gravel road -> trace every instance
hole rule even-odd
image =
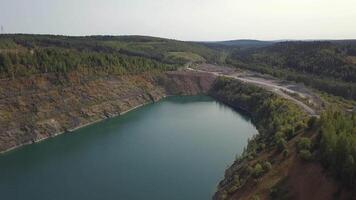
[[[293,83],[286,83],[288,82],[278,80],[273,77],[268,76],[253,72],[247,71],[236,70],[232,68],[227,67],[208,64],[203,64],[193,68],[189,67],[185,68],[192,71],[207,72],[213,74],[217,76],[222,76],[231,78],[260,87],[264,88],[284,98],[292,101],[306,111],[309,115],[318,117],[319,115],[318,111],[321,105],[321,101],[319,97],[314,94],[309,90],[303,86]]]

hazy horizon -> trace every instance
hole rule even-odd
[[[240,0],[222,0],[218,1],[210,0],[157,0],[153,2],[146,0],[104,0],[100,1],[92,0],[79,0],[75,1],[65,0],[54,0],[50,1],[42,0],[1,0],[0,5],[0,23],[4,28],[4,33],[47,34],[74,36],[105,35],[140,35],[167,38],[188,41],[220,41],[242,39],[267,40],[317,40],[354,39],[356,35],[356,27],[353,23],[356,19],[356,12],[352,11],[356,7],[356,3],[352,0],[301,0],[297,1],[287,0],[272,0],[268,1],[254,0],[247,2]]]

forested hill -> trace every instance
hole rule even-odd
[[[356,41],[352,40],[328,41],[307,41],[269,42],[250,40],[241,40],[213,43],[198,43],[143,36],[98,36],[76,37],[45,35],[9,34],[11,35],[0,35],[0,78],[13,78],[44,73],[66,73],[74,70],[98,72],[108,74],[136,74],[149,71],[159,71],[174,70],[190,62],[203,62],[224,64],[270,74],[279,78],[302,82],[311,87],[336,95],[351,99],[356,99]]]
[[[277,41],[267,41],[255,40],[243,39],[241,40],[233,40],[214,42],[207,42],[203,43],[203,44],[214,47],[215,46],[220,46],[233,47],[248,48],[263,47],[271,45],[277,43]]]
[[[354,62],[356,57],[356,45],[355,48],[344,46],[339,46],[329,42],[284,42],[252,51],[247,57],[243,54],[237,54],[237,56],[246,61],[266,64],[276,68],[288,68],[297,71],[317,75],[327,76],[346,81],[356,81],[356,62]]]
[[[308,42],[302,41],[282,42],[263,47],[258,47],[246,49],[236,47],[230,51],[226,59],[226,63],[237,67],[247,68],[253,70],[274,75],[275,76],[304,83],[308,85],[324,91],[348,98],[356,99],[356,42],[351,40],[349,41],[312,41]]]
[[[53,72],[58,73],[65,73],[72,70],[84,69],[117,74],[138,73],[146,71],[159,70],[172,70],[177,68],[188,62],[214,62],[216,54],[213,50],[198,44],[173,40],[142,36],[99,36],[75,37],[44,35],[31,35],[16,34],[12,35],[0,35],[0,77],[14,77]]]

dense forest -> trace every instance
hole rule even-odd
[[[351,41],[325,41],[299,42],[287,42],[273,43],[267,46],[246,48],[236,46],[233,49],[230,45],[224,49],[229,49],[229,54],[225,60],[225,64],[270,74],[274,76],[294,81],[301,82],[307,85],[329,93],[351,99],[356,99],[356,44]],[[214,48],[224,48],[221,45]]]
[[[210,43],[196,43],[142,36],[98,36],[76,37],[41,35],[12,34],[10,35],[0,35],[0,78],[27,76],[32,74],[51,73],[64,73],[74,70],[88,70],[96,72],[115,74],[135,74],[147,71],[159,71],[174,70],[190,62],[204,62],[225,64],[269,74],[281,78],[304,83],[319,90],[349,99],[356,99],[356,41],[325,41],[303,42],[269,42],[249,40],[244,40]]]
[[[353,190],[355,189],[356,173],[356,117],[355,113],[346,112],[341,110],[329,109],[323,112],[320,118],[310,117],[301,112],[297,106],[287,100],[283,99],[272,93],[257,87],[245,84],[237,80],[226,78],[219,78],[212,89],[211,94],[218,99],[233,107],[247,111],[250,115],[260,134],[249,140],[248,145],[241,156],[240,155],[232,166],[227,170],[225,178],[219,185],[220,189],[217,195],[218,199],[225,199],[252,181],[256,183],[264,174],[268,173],[276,162],[274,158],[281,154],[283,159],[287,159],[290,153],[291,147],[296,149],[299,158],[305,163],[312,162],[321,163],[328,171],[332,175],[340,182],[340,188],[344,187]],[[287,199],[286,193],[282,193],[273,187],[269,189],[271,199]],[[272,156],[266,160],[266,152],[272,152]]]
[[[161,71],[177,69],[188,62],[201,62],[205,61],[212,62],[216,59],[214,51],[202,45],[187,42],[149,37],[139,36],[101,36],[79,37],[51,36],[47,35],[0,35],[0,77],[14,77],[45,73],[65,73],[74,70],[81,70],[85,69],[114,74],[132,74],[155,70]]]
[[[356,182],[356,117],[355,113],[351,114],[344,113],[340,111],[328,110],[321,117],[320,122],[320,127],[321,137],[320,144],[321,160],[323,164],[334,172],[336,176],[349,186],[354,186]]]

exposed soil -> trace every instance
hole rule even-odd
[[[290,98],[294,101],[303,104],[314,111],[306,111],[311,114],[317,114],[319,103],[317,99],[306,87],[275,80],[269,76],[212,65],[201,65],[195,70],[171,72],[157,75],[121,76],[103,76],[82,74],[74,72],[65,76],[57,76],[49,74],[28,78],[10,79],[0,80],[0,151],[5,151],[23,145],[39,141],[104,119],[122,114],[135,107],[156,101],[168,95],[187,95],[206,94],[211,87],[217,76],[225,76],[243,80],[249,83],[260,82],[255,84],[272,91],[286,98]],[[251,199],[257,195],[261,199],[270,199],[270,189],[283,181],[283,187],[288,193],[289,199],[352,199],[349,191],[340,190],[337,182],[328,175],[318,162],[306,162],[301,160],[296,151],[296,142],[302,135],[298,135],[288,143],[289,155],[286,159],[282,154],[272,149],[263,151],[254,159],[247,162],[252,166],[258,162],[269,160],[272,164],[272,170],[257,180],[250,179],[244,186],[229,196],[230,199]],[[294,93],[303,95],[309,100],[317,102],[317,106],[307,105],[304,101],[293,95]],[[239,168],[239,164],[235,163],[226,171],[226,178]],[[315,137],[316,133],[309,133],[308,137]],[[225,189],[222,185],[218,191]]]
[[[7,79],[0,80],[0,152],[6,151],[22,145],[39,141],[65,132],[69,132],[75,129],[104,119],[122,114],[131,109],[144,104],[156,101],[168,95],[190,95],[206,93],[216,78],[208,73],[194,72],[169,72],[157,75],[152,75],[146,74],[134,76],[107,76],[88,74],[74,72],[64,76],[58,76],[51,74],[33,76],[29,78]]]
[[[284,197],[279,199],[304,200],[333,200],[331,199],[346,200],[355,199],[351,191],[341,187],[339,182],[337,182],[329,172],[323,168],[319,162],[315,161],[309,162],[301,160],[297,152],[296,144],[300,137],[309,137],[314,138],[317,134],[315,133],[300,134],[288,142],[289,157],[285,158],[282,153],[278,152],[275,148],[261,152],[257,157],[247,163],[249,166],[253,166],[257,163],[263,162],[267,160],[272,163],[272,169],[261,177],[257,179],[250,178],[245,185],[226,198],[227,199],[251,200],[257,197],[262,200],[265,199],[274,199],[271,195],[272,188],[276,187],[278,185],[279,189],[284,191]],[[225,181],[235,173],[236,173],[243,164],[234,163],[226,172],[225,177],[226,177]],[[218,194],[229,187],[220,186],[214,199],[223,199]]]
[[[316,95],[308,88],[303,85],[290,82],[282,81],[268,75],[258,73],[245,70],[237,69],[229,68],[231,67],[213,65],[209,64],[202,64],[192,68],[187,68],[190,70],[204,72],[208,72],[214,75],[219,76],[223,76],[232,78],[237,79],[246,83],[252,84],[257,86],[262,87],[279,95],[294,102],[309,114],[314,116],[318,116],[323,104],[322,100]]]

